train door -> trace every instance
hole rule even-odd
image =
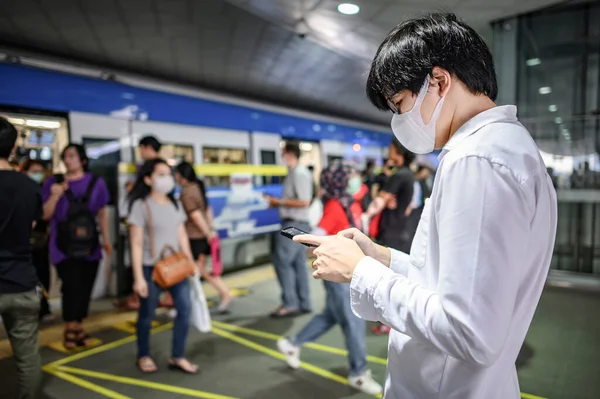
[[[90,171],[104,180],[110,194],[110,201],[107,207],[109,218],[109,237],[114,249],[111,259],[103,259],[100,263],[99,269],[92,295],[92,299],[97,299],[107,294],[113,295],[117,293],[117,284],[120,277],[118,265],[122,263],[124,252],[120,231],[120,224],[119,205],[124,202],[125,187],[120,187],[119,174],[119,162],[132,162],[130,121],[122,119],[94,114],[72,112],[69,116],[72,143],[82,143],[86,148],[86,152],[90,160]]]

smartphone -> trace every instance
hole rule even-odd
[[[65,181],[64,174],[55,174],[54,176],[56,184],[61,184]]]
[[[294,239],[292,238],[298,235],[310,234],[306,232],[295,227],[289,227],[284,229],[279,233],[284,236],[290,239]],[[317,247],[317,245],[304,243],[302,244],[309,247]]]

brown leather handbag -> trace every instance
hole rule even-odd
[[[154,265],[153,274],[153,280],[163,289],[167,289],[181,282],[190,276],[194,274],[195,269],[195,265],[184,253],[175,251],[171,246],[167,245],[162,251],[160,255],[160,260]],[[149,205],[145,202],[150,245],[150,252],[153,259],[155,255],[154,244],[154,234],[152,224],[152,217]],[[167,254],[170,250],[170,255]]]

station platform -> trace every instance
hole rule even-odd
[[[282,356],[276,349],[275,341],[280,337],[298,331],[311,316],[273,320],[267,314],[279,304],[279,292],[272,266],[263,266],[226,276],[226,282],[238,295],[229,314],[213,316],[213,331],[205,334],[191,328],[187,346],[187,357],[201,367],[199,375],[188,375],[167,370],[167,362],[170,353],[172,324],[165,310],[159,311],[153,331],[151,348],[160,371],[150,375],[142,374],[135,365],[135,312],[104,311],[92,314],[86,326],[98,340],[95,345],[78,352],[65,352],[61,344],[62,328],[59,324],[41,329],[40,336],[44,373],[42,398],[50,399],[91,398],[184,398],[191,397],[213,399],[253,398],[257,399],[336,398],[369,398],[366,394],[355,391],[346,384],[347,364],[341,331],[336,327],[316,343],[305,345],[302,352],[302,368],[294,371],[287,368]],[[525,344],[517,362],[523,399],[588,399],[600,397],[600,320],[597,316],[600,305],[600,295],[596,292],[577,291],[571,288],[548,286],[545,291]],[[0,398],[16,398],[15,370],[6,339],[0,342],[0,372],[3,382],[0,386]],[[382,383],[385,372],[387,337],[368,334],[367,341],[370,365],[375,378]],[[315,312],[321,311],[324,300],[324,290],[320,281],[313,281],[311,286]],[[208,298],[215,295],[211,287],[204,286]]]

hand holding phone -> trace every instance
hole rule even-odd
[[[292,240],[294,236],[299,235],[310,234],[306,232],[295,227],[287,227],[289,228],[282,229],[280,233],[284,236]],[[317,245],[305,243],[302,244],[308,247],[317,247]]]

